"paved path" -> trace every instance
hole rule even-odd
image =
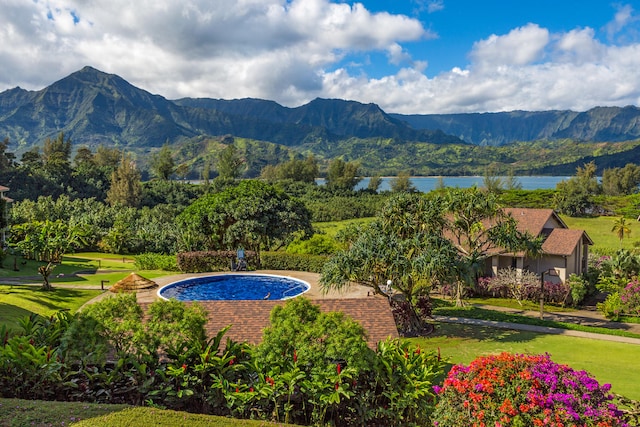
[[[440,322],[455,323],[499,328],[578,337],[633,344],[640,345],[640,338],[634,338],[586,332],[550,327],[504,322],[474,319],[450,316],[434,316],[435,320]],[[609,321],[599,312],[595,310],[578,310],[569,312],[544,312],[544,319],[553,321],[576,324],[587,326],[622,330],[634,333],[640,334],[640,324],[623,323]],[[478,304],[474,304],[475,307],[535,318],[539,318],[540,313],[536,311],[523,310]]]

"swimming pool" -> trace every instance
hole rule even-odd
[[[194,277],[172,283],[158,290],[158,295],[162,298],[167,299],[174,298],[181,301],[229,300],[282,300],[292,298],[307,292],[311,287],[307,282],[289,277],[264,274],[221,274],[208,276]]]

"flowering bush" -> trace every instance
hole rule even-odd
[[[637,280],[633,280],[627,284],[625,288],[621,290],[620,295],[620,299],[622,303],[622,310],[627,314],[640,317],[640,284]]]
[[[457,365],[452,368],[442,387],[434,387],[438,395],[438,401],[433,415],[434,425],[440,427],[556,426],[578,426],[591,427],[628,426],[623,419],[623,415],[611,401],[614,397],[609,393],[610,385],[600,385],[584,371],[575,371],[568,367],[552,362],[549,355],[518,355],[503,353],[499,355],[477,358],[469,366]]]
[[[540,276],[528,271],[519,272],[511,268],[507,268],[499,271],[497,276],[493,277],[484,277],[479,279],[474,291],[475,295],[487,297],[514,298],[520,305],[522,301],[530,301],[535,302],[539,301],[540,295]],[[570,283],[544,281],[544,300],[547,303],[558,304],[565,304],[572,292]]]

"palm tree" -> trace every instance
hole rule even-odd
[[[611,231],[614,232],[620,241],[620,245],[622,248],[622,241],[625,236],[628,237],[631,232],[631,230],[628,225],[624,217],[620,217],[619,219],[615,221]]]

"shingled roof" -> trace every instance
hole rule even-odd
[[[517,222],[519,232],[527,232],[535,236],[537,236],[541,234],[546,223],[552,218],[562,225],[562,228],[567,228],[566,224],[561,219],[552,209],[515,208],[504,208],[503,211],[508,215],[512,216]]]
[[[285,301],[272,300],[248,301],[201,301],[197,302],[208,312],[208,319],[205,328],[209,337],[215,336],[222,328],[232,325],[225,336],[235,341],[256,344],[261,343],[263,329],[270,325],[269,321],[271,310],[277,305],[283,305]],[[389,337],[397,338],[398,334],[394,319],[387,299],[382,297],[371,297],[356,299],[330,299],[312,300],[313,304],[318,305],[323,312],[339,311],[350,317],[361,324],[367,332],[369,348],[375,349],[379,341],[383,341]],[[149,304],[144,302],[141,307],[146,311]]]
[[[592,242],[583,230],[575,229],[570,229],[554,228],[550,233],[542,245],[543,252],[548,254],[555,255],[570,256],[574,251],[577,245],[581,243],[582,240],[585,236],[590,245]]]

